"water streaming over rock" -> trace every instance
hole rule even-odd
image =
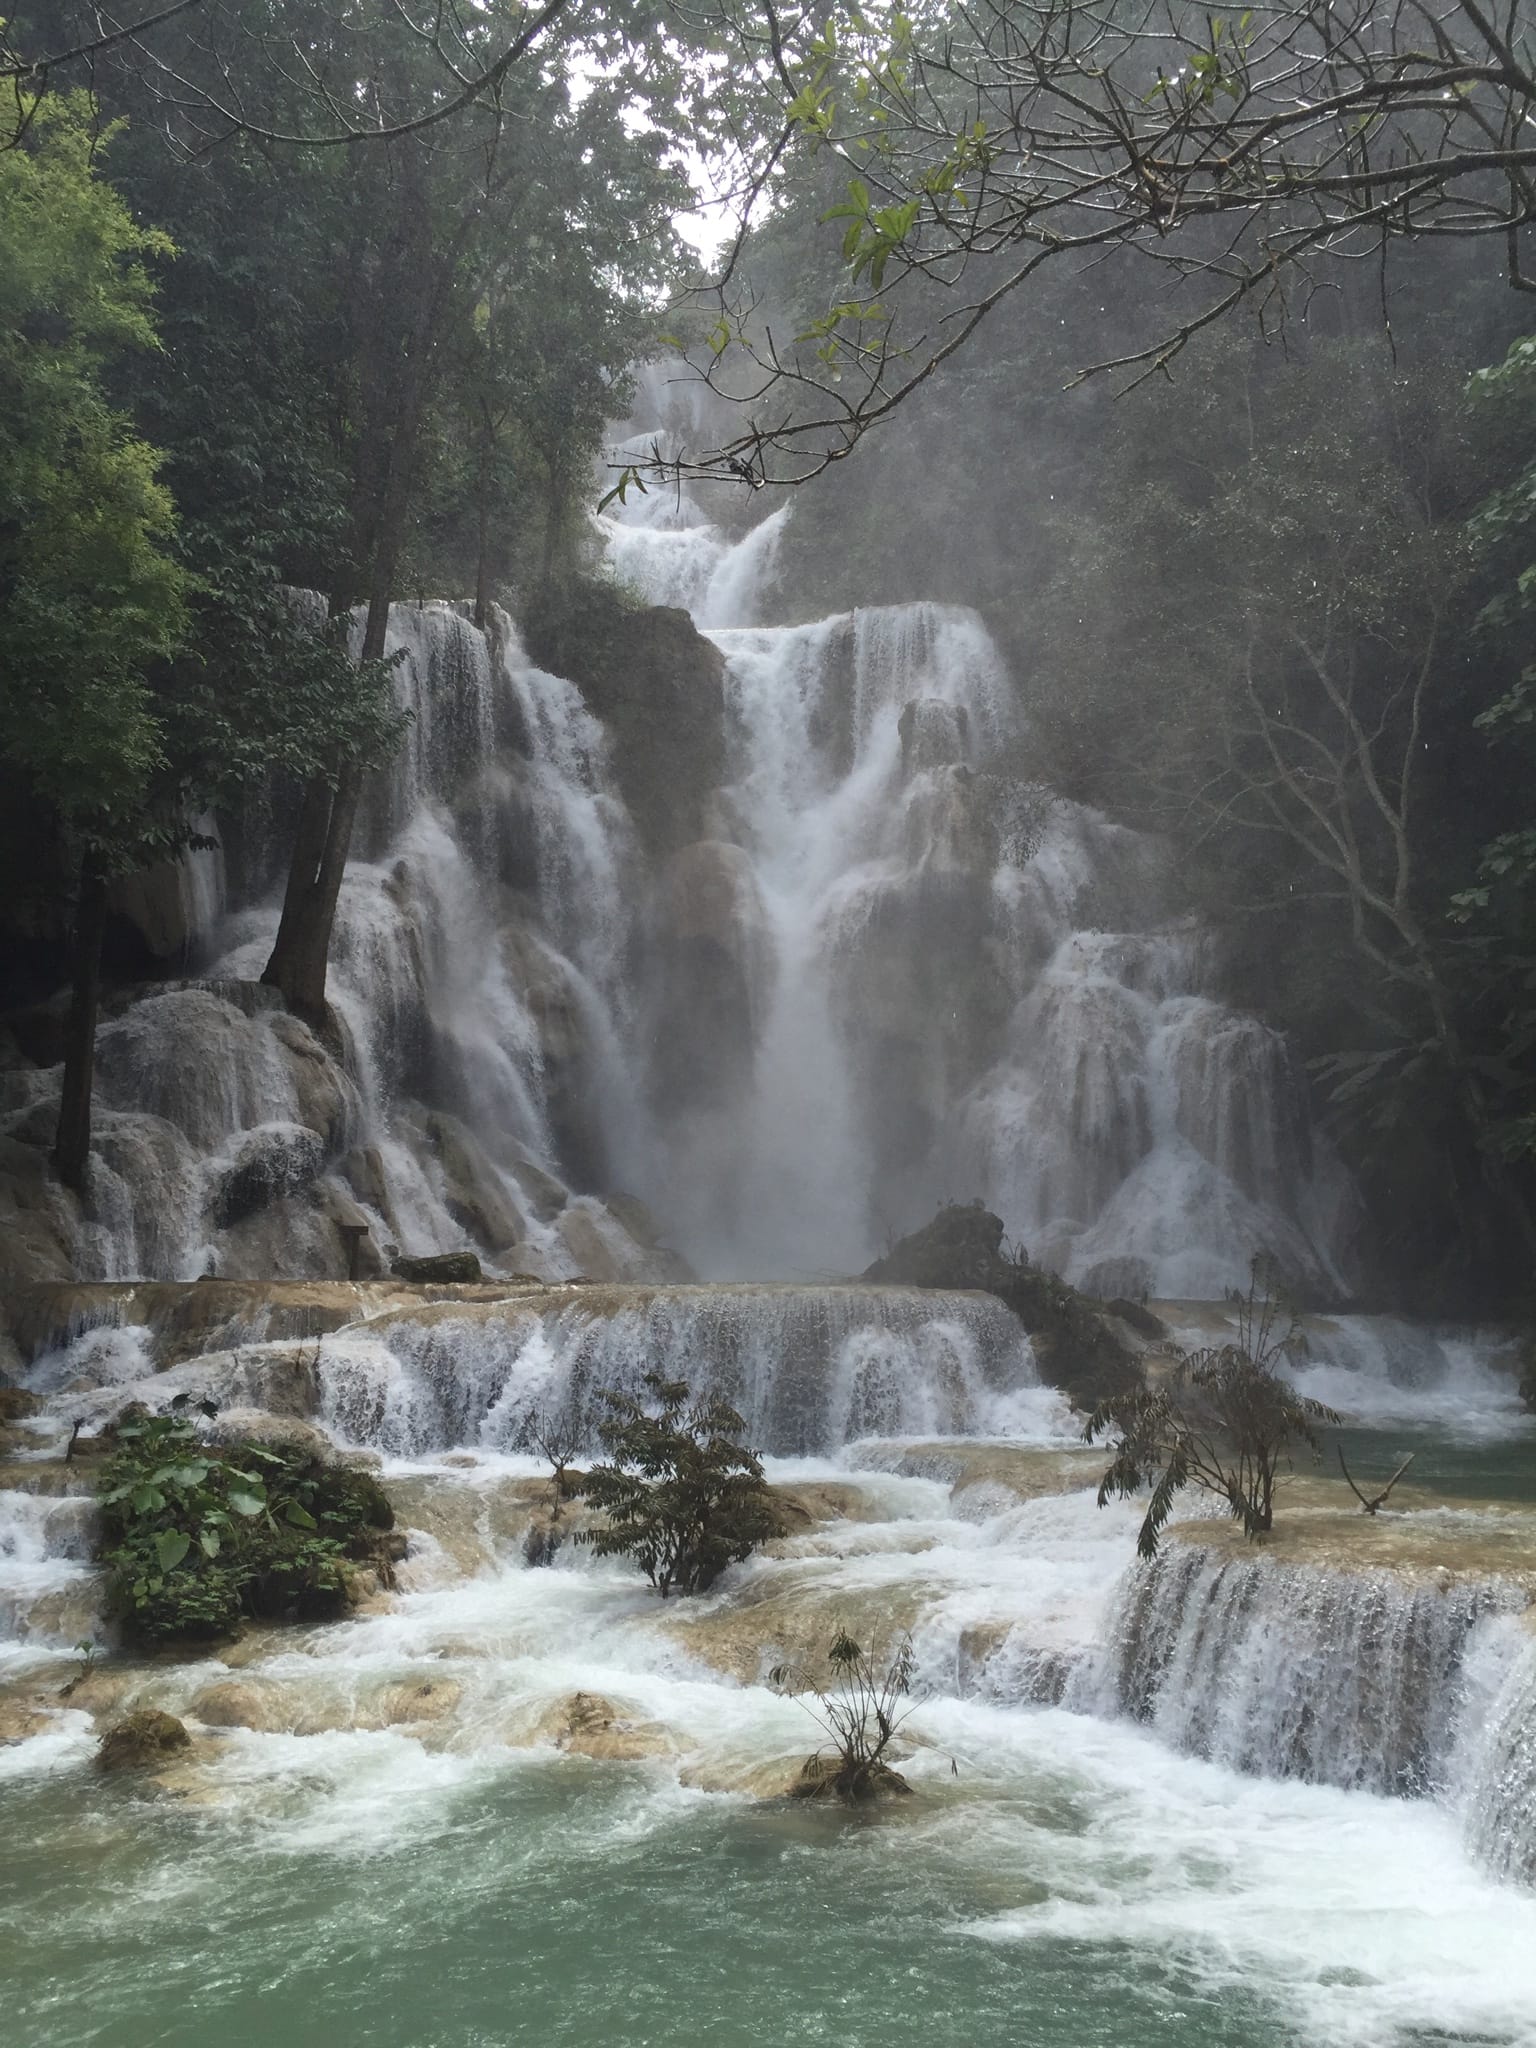
[[[687,603],[727,658],[727,778],[717,809],[732,855],[730,896],[744,1044],[732,1088],[682,1105],[661,1136],[661,1173],[644,1190],[702,1270],[768,1277],[856,1267],[945,1196],[981,1194],[1036,1256],[1103,1292],[1219,1295],[1263,1248],[1311,1292],[1344,1292],[1350,1271],[1351,1194],[1342,1171],[1312,1131],[1304,1089],[1283,1041],[1259,1021],[1221,1004],[1213,945],[1199,929],[1167,915],[1171,895],[1158,846],[1030,783],[1027,721],[981,620],[965,610],[912,602],[785,627],[753,623],[770,603],[778,512],[733,545],[684,497],[660,493],[600,522],[614,569],[654,602]]]
[[[1025,1415],[1037,1422],[1058,1403],[1039,1384],[1029,1341],[1008,1309],[984,1296],[891,1289],[714,1286],[709,1288],[583,1289],[554,1309],[535,1302],[405,1313],[322,1340],[318,1366],[323,1420],[343,1440],[406,1456],[461,1445],[513,1450],[530,1409],[572,1426],[583,1444],[593,1448],[605,1389],[642,1393],[645,1372],[686,1380],[694,1394],[717,1393],[741,1411],[753,1443],[776,1455],[832,1454],[857,1437],[1005,1431]]]
[[[1469,1844],[1483,1866],[1514,1882],[1536,1886],[1536,1637],[1526,1616],[1522,1625],[1507,1621],[1489,1634],[1482,1648],[1481,1671],[1474,1665],[1456,1767]]]
[[[1098,1656],[1073,1678],[1076,1702],[1103,1711],[1122,1711],[1148,1724],[1168,1746],[1247,1772],[1414,1796],[1445,1789],[1462,1708],[1463,1666],[1471,1633],[1487,1614],[1524,1607],[1525,1591],[1489,1577],[1437,1586],[1383,1570],[1292,1565],[1265,1558],[1227,1558],[1194,1544],[1174,1543],[1154,1563],[1128,1573]]]

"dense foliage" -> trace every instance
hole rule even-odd
[[[149,830],[149,806],[166,751],[146,672],[178,645],[184,629],[185,575],[175,559],[173,501],[157,474],[160,459],[112,397],[108,373],[127,355],[155,349],[149,262],[170,252],[165,235],[140,227],[101,172],[90,104],[79,96],[50,101],[37,115],[28,147],[0,154],[0,746],[10,803],[51,822],[71,877],[83,853],[110,869],[131,861]]]
[[[132,1636],[148,1641],[232,1636],[245,1618],[325,1618],[348,1604],[348,1561],[373,1556],[393,1517],[386,1498],[366,1473],[319,1463],[308,1451],[247,1444],[224,1451],[206,1445],[191,1420],[179,1413],[128,1418],[117,1429],[117,1447],[101,1473],[98,1559],[107,1569],[111,1610]]]
[[[724,1401],[711,1395],[693,1402],[686,1384],[653,1372],[644,1376],[648,1399],[613,1392],[604,1396],[608,1412],[598,1431],[609,1461],[593,1466],[583,1486],[587,1506],[604,1517],[602,1524],[581,1533],[600,1555],[632,1557],[664,1598],[673,1590],[686,1594],[706,1591],[730,1565],[779,1532],[779,1523],[758,1457],[741,1441],[744,1419]]]

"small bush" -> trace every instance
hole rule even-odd
[[[583,1488],[587,1505],[607,1517],[605,1524],[581,1533],[602,1555],[625,1555],[637,1562],[664,1598],[674,1589],[685,1594],[705,1591],[727,1567],[779,1532],[779,1521],[756,1454],[739,1441],[744,1419],[726,1403],[712,1396],[692,1403],[687,1385],[652,1372],[644,1377],[651,1405],[627,1395],[605,1394],[608,1416],[598,1431],[611,1462],[593,1467]]]
[[[862,1804],[886,1795],[910,1793],[910,1785],[884,1761],[885,1753],[909,1710],[897,1705],[909,1692],[915,1659],[910,1638],[905,1636],[889,1654],[863,1649],[840,1627],[827,1653],[830,1674],[824,1680],[801,1666],[779,1665],[769,1675],[776,1690],[795,1695],[832,1738],[833,1754],[818,1750],[805,1765],[795,1796],[839,1799],[848,1804]]]
[[[367,1473],[325,1466],[303,1451],[244,1446],[216,1451],[202,1442],[189,1418],[170,1414],[131,1416],[118,1427],[116,1450],[103,1468],[99,1485],[100,1529],[97,1558],[107,1568],[110,1608],[131,1634],[146,1641],[233,1636],[245,1618],[324,1618],[347,1606],[349,1559],[380,1558],[380,1537],[394,1521],[387,1499]]]
[[[1095,1409],[1085,1428],[1087,1442],[1108,1434],[1113,1458],[1097,1490],[1101,1508],[1112,1495],[1127,1499],[1149,1484],[1152,1492],[1138,1537],[1138,1551],[1145,1559],[1155,1557],[1177,1493],[1190,1483],[1223,1499],[1250,1539],[1270,1531],[1281,1467],[1289,1465],[1292,1445],[1300,1443],[1319,1456],[1318,1425],[1339,1423],[1336,1412],[1299,1394],[1273,1370],[1295,1337],[1297,1318],[1281,1309],[1256,1260],[1251,1289],[1238,1299],[1237,1342],[1187,1353],[1169,1349],[1174,1368],[1163,1384],[1107,1399]]]

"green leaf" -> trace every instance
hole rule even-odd
[[[285,1519],[294,1526],[314,1531],[318,1526],[314,1517],[297,1500],[290,1500],[285,1508]]]
[[[222,1547],[220,1535],[216,1530],[205,1526],[199,1535],[199,1544],[205,1555],[211,1560],[217,1558]]]
[[[162,1576],[180,1564],[190,1550],[190,1540],[184,1532],[177,1530],[166,1530],[157,1537],[155,1545],[156,1557]]]
[[[236,1513],[248,1519],[259,1515],[264,1511],[265,1501],[253,1493],[241,1491],[231,1491],[228,1496],[229,1507]]]

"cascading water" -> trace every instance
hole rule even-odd
[[[736,860],[732,883],[750,1033],[740,1089],[721,1102],[686,1104],[665,1132],[645,1194],[701,1271],[771,1277],[856,1269],[945,1196],[981,1194],[1039,1259],[1103,1293],[1221,1295],[1262,1248],[1310,1291],[1347,1292],[1350,1193],[1342,1173],[1310,1128],[1305,1096],[1282,1039],[1214,999],[1212,947],[1197,929],[1167,921],[1161,856],[1154,844],[1027,784],[1027,726],[985,628],[973,613],[919,603],[865,610],[795,627],[752,624],[767,603],[783,509],[731,545],[684,495],[648,494],[600,523],[614,571],[653,602],[686,603],[726,657],[728,780],[716,809]]]
[[[605,1390],[640,1392],[647,1370],[685,1380],[696,1395],[717,1394],[741,1410],[752,1441],[777,1455],[833,1454],[857,1436],[985,1433],[1064,1414],[1057,1397],[1040,1388],[1029,1343],[1009,1310],[984,1296],[849,1288],[738,1288],[718,1286],[581,1295],[555,1310],[538,1304],[409,1314],[322,1341],[318,1366],[324,1422],[343,1440],[405,1456],[471,1443],[492,1450],[517,1449],[521,1425],[532,1408],[573,1429],[580,1443],[594,1445]]]
[[[1487,1578],[1447,1586],[1413,1583],[1384,1570],[1300,1567],[1257,1558],[1225,1559],[1194,1544],[1175,1544],[1151,1566],[1128,1574],[1098,1657],[1074,1677],[1076,1703],[1102,1711],[1122,1711],[1148,1724],[1168,1746],[1245,1772],[1412,1795],[1445,1789],[1462,1703],[1463,1670],[1470,1635],[1487,1614],[1524,1607],[1525,1591]]]

